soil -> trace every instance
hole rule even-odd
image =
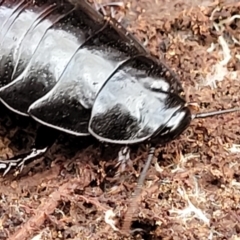
[[[11,172],[0,179],[0,239],[22,240],[27,239],[187,239],[221,239],[236,240],[240,238],[240,114],[236,112],[204,119],[195,119],[187,130],[177,139],[164,146],[158,146],[140,194],[136,199],[131,200],[139,177],[147,158],[147,147],[143,144],[133,148],[131,152],[132,166],[127,166],[122,172],[116,167],[118,148],[114,146],[104,146],[90,138],[82,139],[61,135],[45,156],[31,163],[27,164],[21,173]],[[212,1],[170,0],[121,1],[118,7],[113,7],[116,16],[129,31],[137,37],[154,56],[167,63],[179,76],[185,90],[186,98],[190,102],[199,103],[199,111],[223,109],[240,106],[240,14],[240,2],[227,0]],[[0,113],[0,156],[5,159],[28,150],[33,142],[36,135],[37,124],[33,121],[17,116],[1,106]],[[136,211],[132,214],[131,234],[124,233],[122,227],[128,206],[133,200],[137,204]]]

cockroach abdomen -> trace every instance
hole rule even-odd
[[[62,96],[58,94],[55,97],[53,93],[46,95],[42,98],[35,102],[30,107],[28,112],[32,118],[44,125],[73,135],[80,136],[84,136],[89,135],[88,130],[88,124],[91,111],[90,109],[86,109],[73,97],[66,94]]]
[[[102,141],[123,144],[131,144],[145,141],[150,138],[155,132],[155,131],[164,127],[171,117],[185,102],[181,102],[178,106],[170,106],[166,109],[166,105],[169,100],[169,93],[159,89],[157,91],[146,85],[146,79],[151,83],[158,81],[164,83],[165,83],[165,90],[169,88],[169,85],[165,79],[160,75],[157,80],[156,73],[158,71],[150,71],[146,64],[148,64],[144,57],[140,56],[133,58],[121,65],[111,76],[98,94],[93,106],[89,127],[89,132],[98,139]]]
[[[14,48],[19,49],[15,55],[7,54],[7,59],[8,63],[15,62],[15,71],[9,64],[7,72],[4,67],[2,68],[4,75],[0,85],[6,85],[0,89],[0,97],[3,103],[12,110],[20,114],[28,116],[27,111],[30,105],[35,101],[46,94],[56,83],[70,60],[76,51],[86,40],[90,36],[103,27],[105,23],[103,19],[98,21],[96,20],[98,13],[93,16],[93,12],[84,8],[84,4],[82,4],[82,9],[79,7],[72,11],[71,7],[59,8],[58,15],[49,16],[48,23],[41,28],[36,28],[46,16],[44,14],[39,15],[38,11],[34,12],[35,20],[31,24],[27,24],[27,28],[23,32],[19,32],[21,41],[19,42],[20,48],[16,47]],[[35,51],[31,47],[32,56],[28,54],[25,56],[26,45],[21,46],[21,42],[25,44],[31,39],[33,40],[36,35],[39,37],[37,46],[33,44]],[[22,12],[32,9],[31,3],[19,7]],[[7,35],[11,36],[15,33],[11,27],[7,31]],[[23,16],[22,23],[28,23],[28,18]],[[18,16],[15,16],[14,24],[18,21]],[[9,18],[4,25],[9,25],[8,21],[10,21]],[[30,27],[36,24],[34,30]],[[11,56],[16,58],[10,59]]]
[[[50,92],[32,104],[29,110],[29,114],[39,122],[48,126],[76,135],[84,135],[88,134],[88,122],[90,118],[91,109],[98,93],[108,78],[122,62],[138,52],[137,48],[123,35],[113,26],[106,24],[106,26],[98,32],[78,49],[66,67],[58,82]]]

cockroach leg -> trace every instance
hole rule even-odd
[[[43,149],[32,149],[30,152],[30,153],[25,154],[25,156],[24,158],[22,154],[22,156],[16,159],[2,160],[0,162],[0,169],[5,169],[3,176],[5,176],[13,167],[19,169],[20,173],[21,172],[26,162],[33,160],[34,160],[38,157],[42,156],[47,150],[48,149],[47,147]]]
[[[132,162],[130,158],[130,148],[127,146],[125,146],[121,148],[118,154],[118,162],[120,166],[120,168],[119,172],[123,172],[125,171],[126,165],[131,166],[132,166]]]
[[[130,148],[127,146],[125,146],[121,148],[118,154],[118,161],[121,162],[125,162],[129,160],[130,158]]]
[[[13,158],[5,160],[0,160],[0,171],[2,170],[4,171],[3,176],[5,176],[12,168],[17,169],[20,173],[22,170],[26,162],[31,162],[44,155],[47,151],[53,144],[55,142],[56,138],[59,133],[55,130],[44,126],[40,126],[38,129],[36,138],[35,143],[31,150],[26,153],[15,156]]]

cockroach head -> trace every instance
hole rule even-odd
[[[165,124],[164,126],[161,126],[157,132],[153,135],[152,140],[154,143],[155,141],[158,143],[163,144],[171,141],[176,138],[190,125],[191,121],[195,119],[196,118],[205,118],[223,114],[231,113],[233,112],[240,111],[240,108],[234,108],[223,110],[201,113],[192,114],[190,108],[191,110],[190,104],[185,103],[184,105],[179,106],[179,108],[175,110],[169,119]]]
[[[155,141],[159,144],[164,144],[171,141],[176,138],[190,125],[192,118],[191,112],[189,108],[186,105],[179,107],[171,116],[164,126],[159,129],[154,135],[152,138],[152,141],[155,142]]]

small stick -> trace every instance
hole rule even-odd
[[[52,214],[57,207],[62,198],[62,196],[66,195],[70,195],[81,183],[80,179],[72,179],[74,180],[68,182],[64,184],[55,191],[44,201],[42,203],[37,209],[35,212],[35,214],[12,235],[7,239],[12,240],[25,240],[29,239],[32,234],[33,234],[34,230],[39,230],[41,226],[42,226],[48,215]]]

